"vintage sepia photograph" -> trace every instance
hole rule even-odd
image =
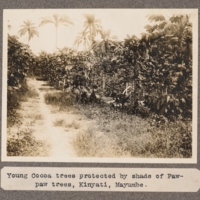
[[[197,163],[197,116],[198,44],[198,9],[192,9],[5,9],[3,15],[3,74],[2,117],[2,161],[98,162],[131,163]]]

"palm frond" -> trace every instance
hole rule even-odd
[[[28,30],[27,27],[23,27],[25,28],[20,29],[18,33],[20,34],[20,37],[24,35],[24,33],[25,35]]]
[[[37,30],[33,29],[31,31],[30,29],[29,36],[29,40],[30,40],[36,35],[38,38],[39,36],[39,32]]]
[[[166,18],[162,15],[150,15],[148,18],[150,22],[156,21],[154,22],[160,21],[164,21],[165,19]]]
[[[53,23],[54,25],[54,21],[48,17],[44,18],[43,18],[39,25],[39,27],[45,25],[49,23]]]
[[[66,26],[70,24],[71,25],[75,24],[70,20],[68,16],[61,16],[59,20],[59,22],[60,22],[64,25]]]
[[[39,36],[39,34],[36,27],[34,25],[34,23],[33,23],[29,20],[26,21],[25,20],[23,25],[20,26],[23,27],[19,30],[18,34],[19,32],[20,37],[26,34],[27,32],[28,36],[28,41],[30,41],[35,35],[38,36]]]

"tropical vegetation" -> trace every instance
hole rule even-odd
[[[13,95],[24,95],[23,86],[26,75],[38,76],[49,82],[50,85],[60,89],[60,82],[63,82],[63,94],[59,96],[62,99],[66,88],[74,94],[78,104],[100,104],[105,108],[110,107],[109,111],[112,116],[113,109],[128,115],[127,118],[131,116],[147,119],[148,123],[147,128],[156,139],[146,143],[140,151],[156,152],[156,156],[161,156],[166,146],[162,138],[168,141],[167,148],[170,151],[164,155],[170,157],[174,155],[184,157],[191,157],[192,153],[191,123],[192,117],[192,45],[193,41],[192,34],[192,25],[188,15],[174,15],[168,18],[168,19],[162,15],[153,15],[149,16],[150,24],[146,26],[146,32],[139,38],[134,35],[128,36],[123,41],[119,41],[116,37],[111,37],[111,30],[104,30],[99,19],[96,19],[94,15],[85,15],[85,20],[82,31],[78,34],[74,43],[75,49],[65,48],[58,50],[53,53],[49,53],[42,51],[39,56],[35,56],[31,51],[28,46],[20,43],[15,36],[8,36],[8,115],[11,116],[19,102],[18,100],[13,103]],[[65,26],[73,24],[69,18],[55,15],[52,18],[46,17],[42,19],[40,26],[50,23],[54,24],[56,29],[56,49],[57,47],[58,27],[60,23]],[[28,42],[33,37],[38,35],[36,28],[30,21],[26,21],[19,32],[20,36],[28,32]],[[119,142],[121,132],[119,132],[116,140],[123,146],[127,141]],[[77,51],[80,45],[84,46],[84,51]],[[128,130],[127,137],[131,137],[132,131]],[[129,149],[129,147],[134,145],[134,140],[130,145],[124,148]],[[102,39],[99,41],[95,40],[97,35]],[[88,138],[84,136],[83,142],[87,142]],[[90,137],[96,137],[95,134]],[[138,132],[141,127],[139,125]],[[122,132],[126,132],[124,128]],[[170,139],[166,139],[169,135]]]

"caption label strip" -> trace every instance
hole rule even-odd
[[[153,168],[155,169],[149,168],[68,168],[24,167],[4,167],[1,171],[1,187],[5,190],[33,190],[40,191],[38,190],[57,191],[122,191],[127,192],[133,191],[170,192],[197,192],[200,187],[200,171],[196,169],[187,169]]]

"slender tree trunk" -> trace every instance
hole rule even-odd
[[[90,50],[89,48],[91,54],[92,49],[92,45],[93,37],[91,27],[90,28]]]
[[[58,31],[58,25],[56,25],[56,50],[57,48],[57,43]]]
[[[27,41],[28,46],[30,41],[29,34],[30,36],[30,31],[28,31],[27,40]]]

